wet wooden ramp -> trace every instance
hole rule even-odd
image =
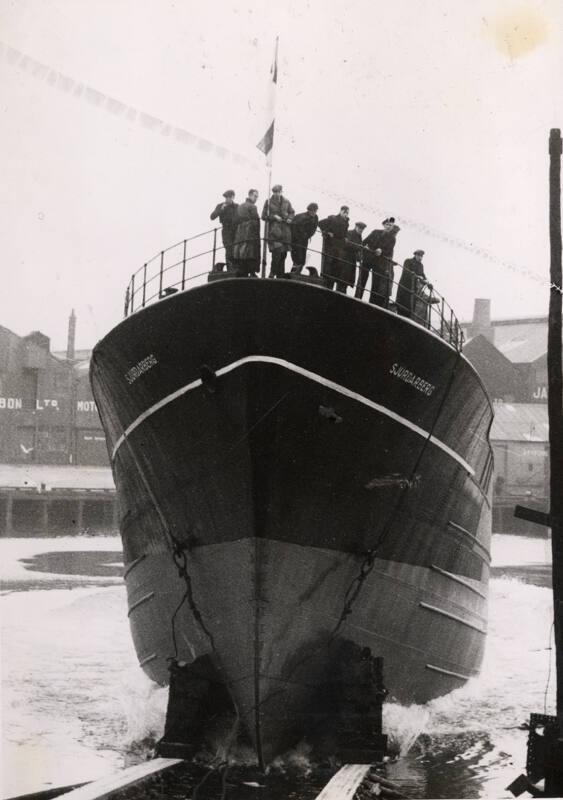
[[[206,765],[170,758],[157,758],[128,768],[61,795],[66,800],[193,800],[278,800],[284,800],[291,797],[301,800],[352,800],[360,797],[359,791],[367,779],[372,767],[366,764],[346,764],[337,771],[331,770],[319,771],[315,778],[288,779],[282,775],[264,775],[251,768],[235,766],[212,768]]]

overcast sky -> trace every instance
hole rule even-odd
[[[130,274],[163,248],[210,227],[209,214],[226,188],[236,189],[238,201],[255,185],[264,200],[268,188],[265,160],[255,146],[267,127],[266,90],[275,36],[281,37],[273,178],[300,212],[312,200],[319,202],[321,217],[336,212],[342,201],[351,205],[351,217],[378,228],[384,216],[394,215],[402,226],[394,256],[401,262],[418,247],[425,249],[426,272],[463,320],[471,316],[474,297],[491,297],[493,317],[547,314],[549,265],[548,212],[548,139],[550,127],[563,127],[563,6],[559,0],[520,3],[507,0],[302,0],[284,3],[181,0],[0,0],[0,52],[2,192],[0,215],[3,280],[0,305],[0,323],[23,335],[38,328],[51,337],[54,349],[65,347],[68,314],[73,307],[78,317],[77,346],[90,347],[121,319],[124,293]]]

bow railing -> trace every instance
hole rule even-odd
[[[463,332],[455,314],[443,296],[436,291],[431,283],[412,275],[412,289],[402,286],[403,302],[399,306],[396,302],[396,292],[400,283],[388,277],[385,294],[378,297],[369,287],[369,274],[373,268],[331,255],[328,259],[328,268],[320,264],[327,254],[313,248],[307,248],[307,256],[318,263],[313,266],[302,267],[308,274],[299,276],[301,280],[330,287],[336,284],[338,291],[345,292],[349,287],[356,297],[365,295],[370,302],[397,312],[432,331],[461,352],[463,344]],[[124,317],[128,316],[155,302],[185,289],[206,283],[212,274],[215,279],[236,277],[236,271],[226,265],[224,255],[225,249],[220,236],[221,228],[214,228],[180,241],[158,253],[133,273],[126,289],[124,303]],[[355,269],[355,282],[343,281],[340,275],[330,274],[332,265],[339,262]],[[404,269],[398,262],[384,258],[388,268],[398,267]],[[286,272],[286,277],[295,278],[295,273]],[[261,247],[265,240],[261,238]]]

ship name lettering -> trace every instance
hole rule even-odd
[[[141,376],[157,364],[158,362],[154,354],[150,354],[128,370],[129,371],[124,375],[128,383],[131,384]]]
[[[407,368],[396,363],[394,363],[389,370],[391,374],[409,384],[425,395],[431,396],[436,387]]]

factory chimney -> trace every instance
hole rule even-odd
[[[493,343],[494,333],[491,324],[491,316],[490,311],[491,307],[491,303],[490,299],[477,298],[474,302],[474,308],[473,319],[469,330],[471,339],[478,335],[482,335]]]
[[[75,344],[76,322],[76,316],[73,308],[71,314],[69,318],[68,327],[67,348],[66,355],[67,360],[73,361],[75,357]]]

